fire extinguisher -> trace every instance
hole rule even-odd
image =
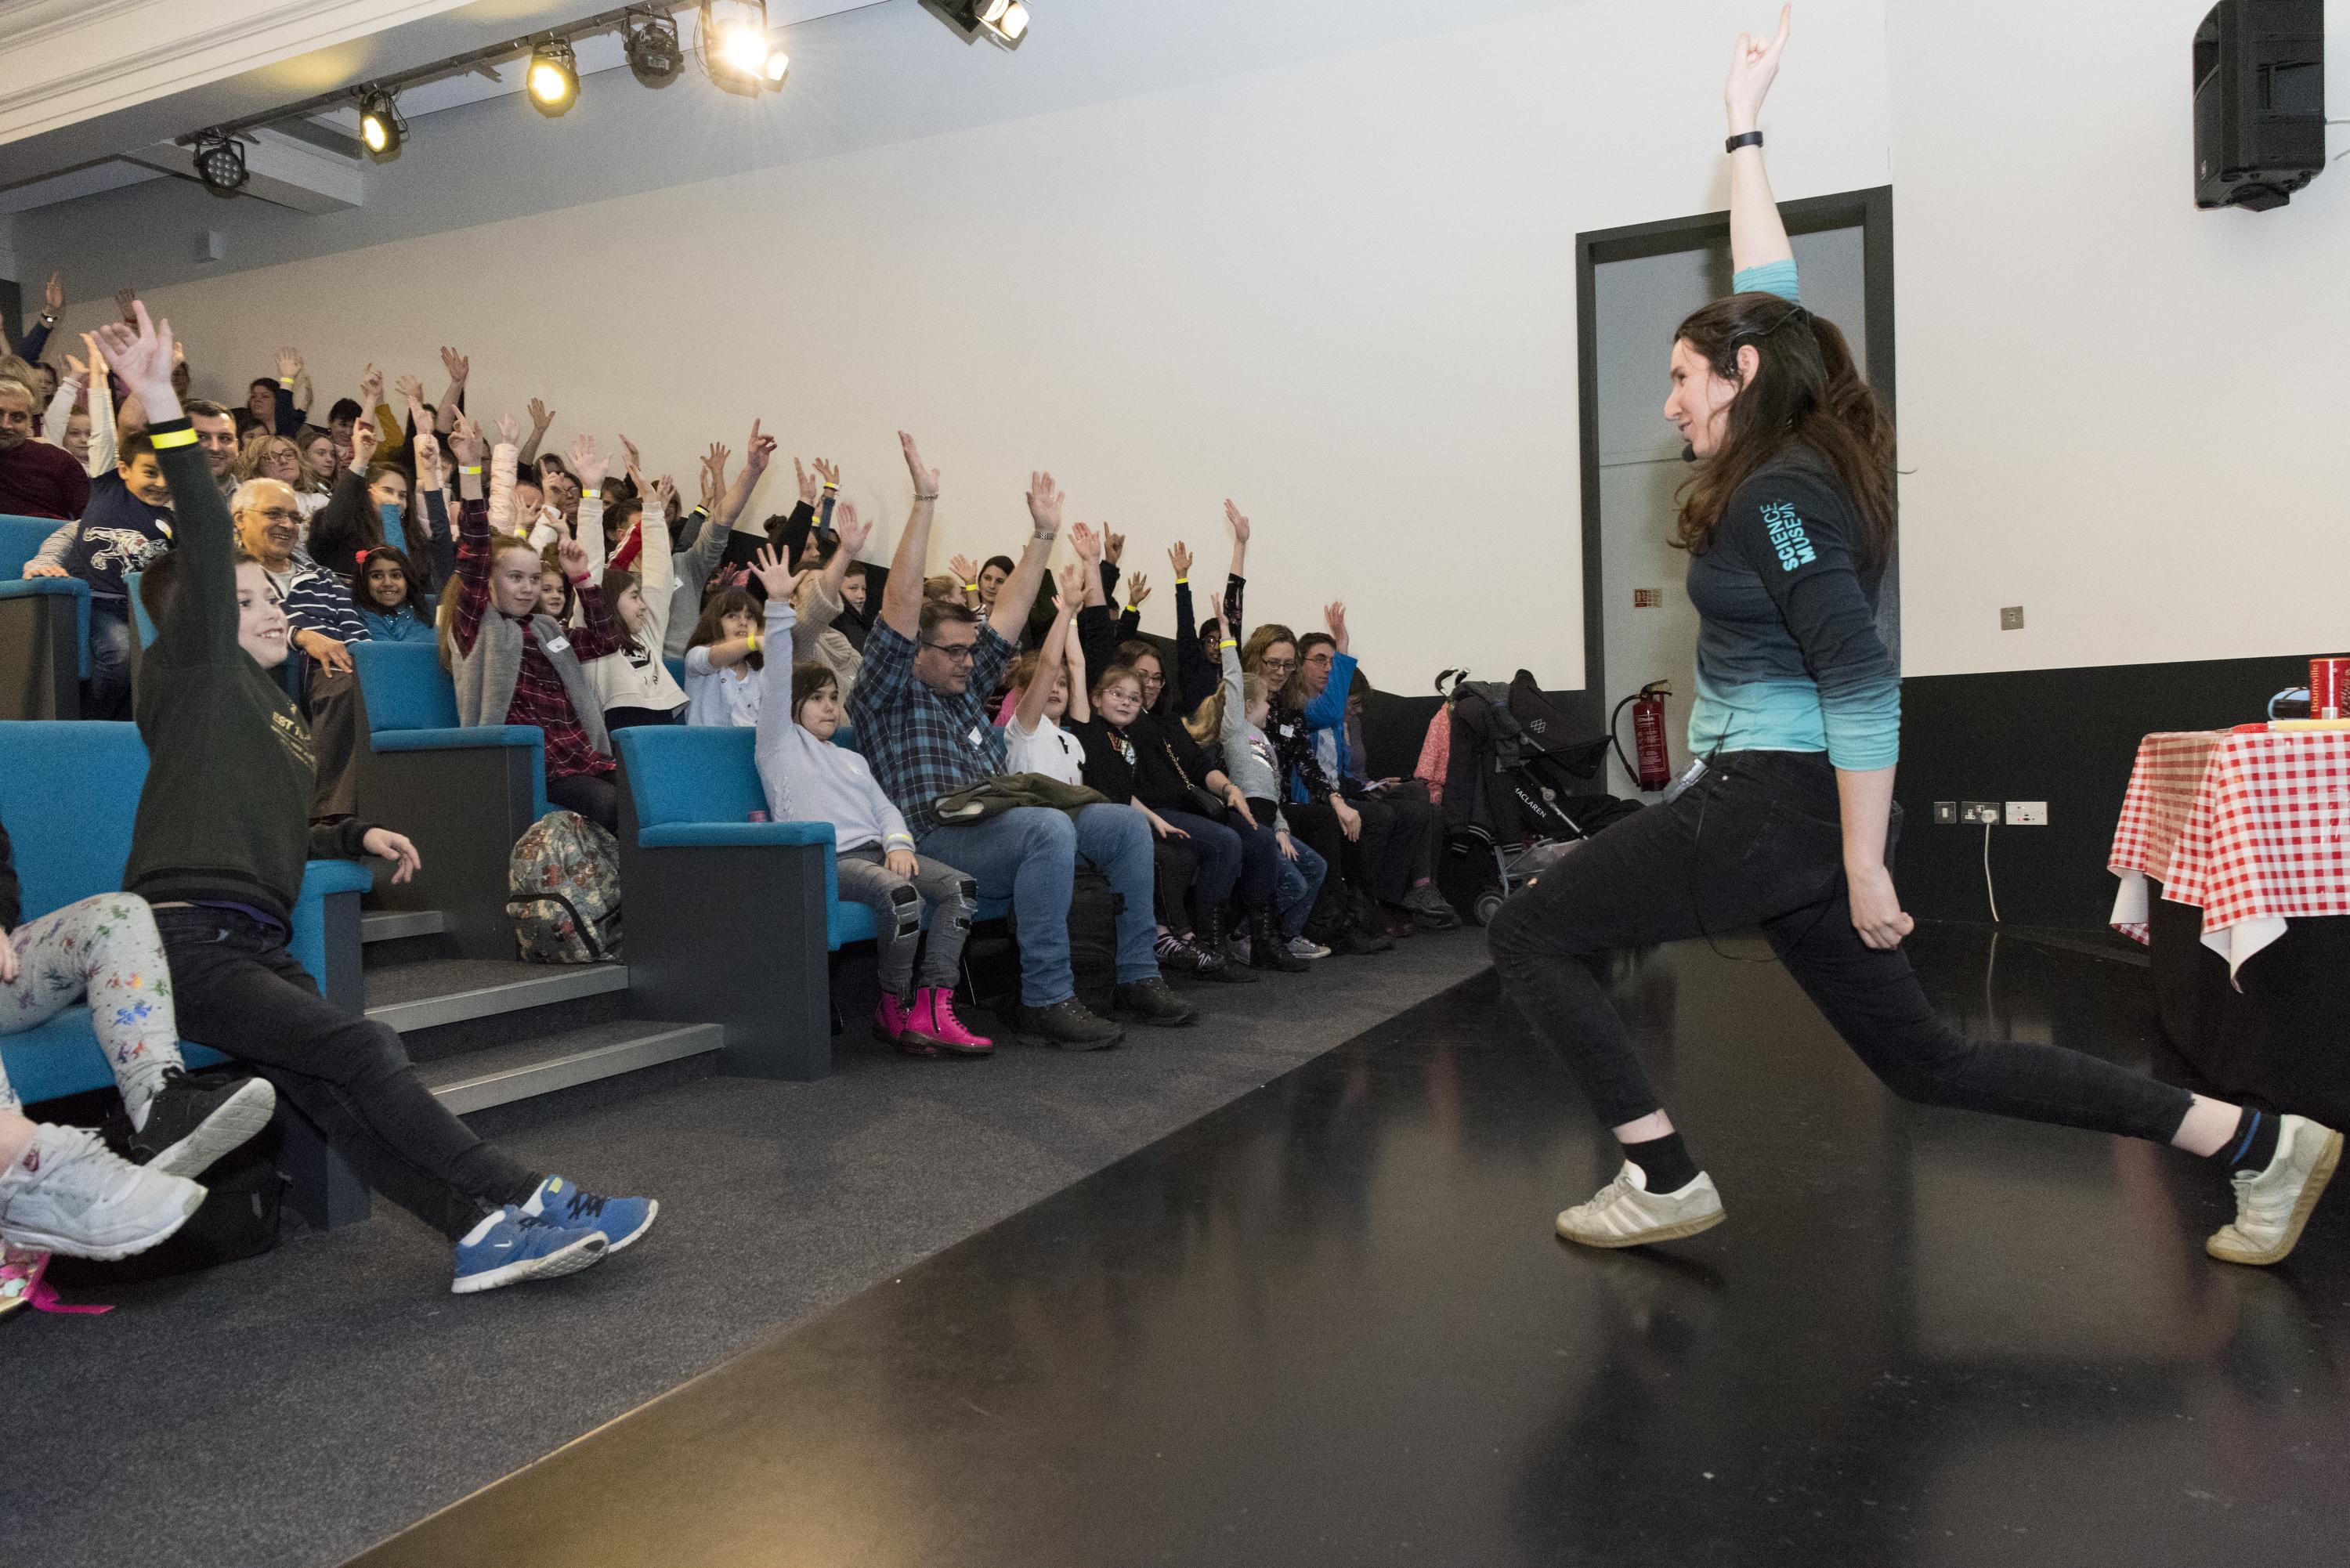
[[[1672,778],[1665,731],[1665,700],[1672,695],[1665,680],[1648,683],[1636,694],[1619,701],[1611,716],[1610,738],[1626,770],[1643,793],[1663,790]],[[1625,706],[1633,707],[1637,762],[1624,754],[1617,727]]]

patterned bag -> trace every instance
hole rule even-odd
[[[571,811],[556,809],[532,826],[516,843],[510,860],[508,909],[514,917],[521,960],[534,962],[588,963],[619,958],[621,944],[621,915],[617,839],[608,832]]]

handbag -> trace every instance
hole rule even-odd
[[[1191,781],[1173,750],[1171,743],[1162,734],[1159,738],[1162,748],[1178,776],[1183,779],[1192,813],[1220,826],[1230,826],[1231,809],[1225,801],[1203,786]]]

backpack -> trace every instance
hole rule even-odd
[[[59,1287],[88,1289],[186,1274],[271,1251],[280,1240],[281,1201],[287,1180],[276,1168],[269,1150],[275,1139],[265,1135],[230,1153],[203,1174],[206,1198],[186,1222],[164,1242],[124,1259],[109,1262],[52,1256],[47,1271],[47,1281]],[[130,1157],[128,1115],[118,1105],[97,1131],[114,1152]],[[218,1068],[190,1075],[203,1084],[213,1086],[247,1075],[234,1069]]]
[[[510,858],[508,909],[514,918],[520,958],[525,962],[588,963],[619,958],[621,946],[621,912],[617,840],[608,831],[569,810],[556,810],[534,824],[517,841]]]
[[[1117,924],[1123,900],[1101,873],[1081,860],[1076,867],[1067,921],[1070,966],[1076,999],[1090,1011],[1107,1018],[1112,1009],[1117,981]],[[1016,910],[1013,921],[1014,940],[1018,939]]]

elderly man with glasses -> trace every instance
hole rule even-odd
[[[922,603],[921,587],[940,476],[923,465],[911,437],[899,433],[915,493],[849,706],[861,749],[879,782],[907,819],[920,854],[960,868],[978,882],[983,897],[1010,897],[1021,935],[1022,979],[1014,1032],[1024,1040],[1079,1051],[1115,1045],[1123,1035],[1121,1026],[1091,1012],[1076,996],[1067,930],[1076,862],[1080,856],[1097,867],[1124,899],[1117,928],[1117,1009],[1155,1026],[1189,1023],[1194,1013],[1160,979],[1154,951],[1153,856],[1149,828],[1139,813],[1104,802],[1071,813],[1039,807],[1016,807],[971,825],[941,826],[933,808],[938,797],[1005,770],[1005,740],[986,714],[986,701],[1014,655],[1060,527],[1061,499],[1049,474],[1035,474],[1027,499],[1035,531],[1012,575],[1001,587],[984,624],[961,602]]]
[[[311,810],[314,822],[335,822],[354,815],[353,772],[359,739],[359,701],[349,643],[369,640],[369,634],[341,580],[317,565],[298,545],[301,514],[295,492],[280,481],[255,478],[240,483],[230,496],[230,508],[240,545],[265,571],[286,617],[293,646],[304,656],[301,699],[317,753],[317,782]]]

